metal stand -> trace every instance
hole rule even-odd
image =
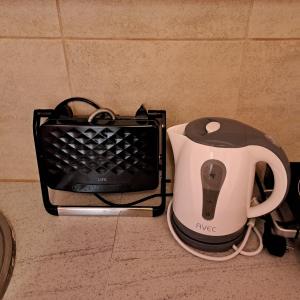
[[[160,193],[147,196],[139,200],[133,202],[141,203],[153,198],[160,197],[161,201],[159,205],[155,206],[140,206],[133,204],[115,204],[110,202],[111,206],[67,206],[55,205],[50,202],[48,187],[46,180],[45,171],[45,167],[42,154],[40,150],[40,127],[42,118],[48,118],[52,115],[53,111],[52,109],[40,109],[34,111],[33,122],[33,131],[40,181],[43,203],[45,208],[48,213],[57,216],[97,216],[120,215],[143,216],[158,216],[164,213],[166,202],[166,185],[167,181],[166,176],[166,112],[163,110],[149,110],[148,112],[149,118],[159,120],[160,124],[160,138],[161,142],[160,157]],[[97,194],[98,199],[104,198]]]

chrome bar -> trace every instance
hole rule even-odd
[[[119,216],[117,215],[124,216],[148,216],[152,217],[153,215],[153,209],[148,207],[143,208],[141,207],[70,207],[61,207],[57,206],[58,211],[58,215],[61,216]]]

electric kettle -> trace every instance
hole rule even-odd
[[[200,118],[189,123],[173,126],[167,130],[171,143],[174,155],[175,169],[173,200],[169,208],[170,220],[172,230],[182,242],[195,248],[207,251],[225,251],[242,241],[247,231],[247,220],[269,213],[279,205],[287,193],[290,177],[290,172],[288,160],[283,150],[273,142],[273,140],[262,132],[243,123],[229,119],[216,117],[214,118]],[[274,191],[265,202],[251,207],[256,163],[261,161],[266,162],[272,170],[275,182]]]

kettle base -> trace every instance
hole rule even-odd
[[[177,218],[174,213],[172,208],[171,215],[171,223],[175,232],[182,241],[188,245],[200,250],[212,252],[221,252],[226,251],[232,249],[232,245],[238,245],[243,239],[245,235],[247,228],[246,224],[239,230],[231,234],[223,236],[210,236],[198,233],[188,228],[181,223]]]

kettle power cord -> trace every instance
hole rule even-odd
[[[259,254],[263,249],[263,243],[261,234],[255,226],[255,218],[249,219],[247,225],[248,227],[244,238],[239,247],[233,245],[234,252],[228,255],[219,257],[215,256],[206,255],[197,251],[191,247],[185,244],[177,235],[173,228],[171,221],[171,208],[173,201],[172,199],[168,205],[167,214],[167,222],[172,235],[178,244],[187,251],[197,257],[208,260],[213,261],[226,261],[231,259],[235,257],[240,254],[246,256],[253,256]],[[256,250],[247,252],[243,250],[247,243],[250,236],[252,229],[257,236],[259,243],[259,245]]]
[[[110,206],[115,207],[124,207],[138,205],[136,204],[142,203],[150,199],[156,198],[157,197],[161,197],[162,195],[161,193],[157,194],[150,195],[130,202],[124,203],[116,203],[111,201],[107,199],[102,195],[98,193],[94,193],[95,196],[104,203]],[[165,197],[169,197],[173,196],[173,193],[165,193]],[[165,182],[166,183],[170,183],[171,181],[170,179],[166,179]]]
[[[157,194],[150,195],[131,202],[123,203],[117,203],[110,201],[98,193],[94,193],[95,196],[104,203],[110,206],[115,207],[124,207],[133,206],[135,205],[157,197],[161,197],[162,195],[161,193]],[[173,196],[173,193],[166,193],[165,195],[166,197]]]

